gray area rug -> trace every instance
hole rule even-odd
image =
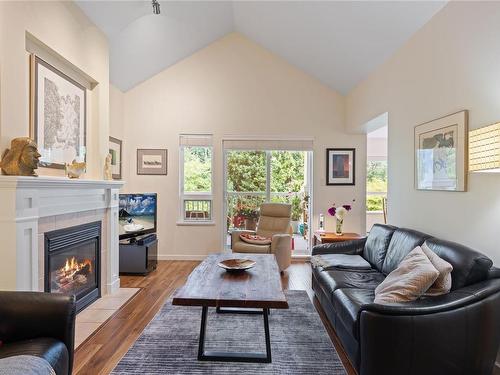
[[[141,374],[233,374],[310,374],[346,375],[345,370],[322,323],[318,314],[305,291],[285,291],[290,306],[289,310],[272,310],[269,319],[272,354],[272,363],[264,364],[213,362],[197,361],[198,342],[201,319],[201,307],[172,306],[171,301],[167,301],[136,342],[122,359],[112,373],[116,375]],[[263,323],[263,317],[259,315],[217,314],[214,308],[209,308],[205,346],[206,350],[242,351],[265,352],[265,343]]]

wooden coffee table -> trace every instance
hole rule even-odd
[[[271,349],[268,317],[270,309],[288,309],[288,304],[282,289],[279,269],[274,254],[239,254],[221,253],[210,255],[199,265],[191,273],[185,285],[176,291],[173,298],[173,305],[194,306],[202,306],[202,311],[198,353],[198,360],[211,361],[271,363]],[[266,353],[243,353],[208,351],[204,349],[208,307],[215,307],[218,313],[263,314],[266,346]],[[244,258],[256,261],[256,265],[249,270],[239,273],[229,273],[217,265],[220,261],[233,258]]]

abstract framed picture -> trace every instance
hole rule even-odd
[[[122,179],[122,141],[116,138],[109,136],[109,153],[111,156],[111,167],[112,175],[113,179]]]
[[[167,175],[167,149],[137,149],[137,175]]]
[[[327,156],[326,183],[328,185],[355,185],[355,148],[329,148],[326,150]]]
[[[40,165],[45,167],[63,169],[66,163],[71,163],[74,159],[78,162],[86,162],[86,88],[59,70],[32,53],[30,70],[31,78],[31,135],[37,144],[41,156]]]
[[[420,125],[415,127],[415,187],[419,190],[444,191],[453,191],[462,192],[467,190],[468,130],[468,112],[464,110]]]

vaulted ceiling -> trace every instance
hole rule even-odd
[[[235,31],[239,32],[342,94],[347,93],[389,57],[447,3],[443,1],[277,1],[241,1],[229,2],[207,1],[161,1],[161,15],[153,15],[151,1],[90,1],[80,0],[76,3],[108,37],[110,45],[110,81],[123,91],[127,90],[210,44],[228,33]]]

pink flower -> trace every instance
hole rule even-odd
[[[336,212],[336,208],[333,206],[334,207],[330,207],[328,210],[328,214],[332,216],[335,216]]]
[[[352,206],[348,204],[342,206],[348,211],[350,211],[352,208]]]

